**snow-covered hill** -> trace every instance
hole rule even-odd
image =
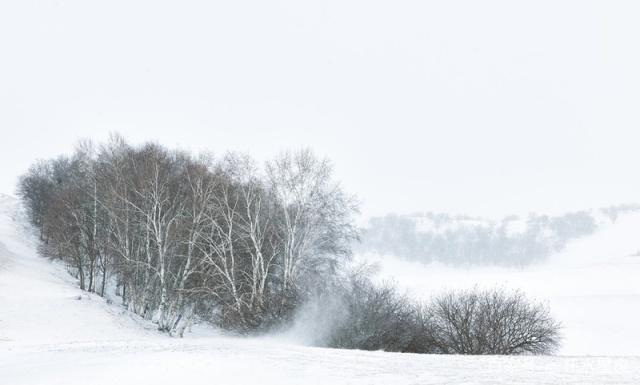
[[[604,228],[617,222],[619,218],[640,213],[640,206],[628,204],[599,209],[595,209],[566,213],[560,215],[530,214],[524,217],[510,216],[499,219],[478,218],[440,213],[431,213],[408,215],[393,215],[371,218],[367,226],[363,228],[362,241],[356,248],[362,252],[396,256],[403,260],[427,263],[436,262],[453,266],[525,266],[548,261],[552,255],[564,250],[568,244],[585,237],[589,237]]]
[[[406,261],[399,258],[369,254],[361,257],[380,264],[380,279],[392,279],[416,298],[426,298],[445,289],[469,288],[474,286],[515,288],[525,291],[529,296],[548,303],[555,317],[562,322],[564,339],[560,353],[564,355],[640,355],[640,329],[637,321],[640,315],[640,213],[633,211],[618,216],[616,220],[601,224],[593,234],[575,239],[567,243],[563,250],[550,255],[545,262],[521,268],[497,267],[457,267]]]
[[[151,325],[134,318],[115,305],[109,305],[100,298],[82,293],[61,265],[37,256],[37,238],[25,223],[15,199],[0,196],[0,384],[20,385],[25,384],[155,384],[318,384],[552,384],[640,384],[640,357],[480,357],[420,355],[323,349],[295,345],[277,337],[244,339],[225,337],[202,331],[191,333],[184,339],[172,339],[154,331]]]

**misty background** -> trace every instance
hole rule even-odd
[[[231,3],[196,1],[170,2],[3,1],[0,5],[0,161],[2,165],[0,192],[14,194],[16,178],[37,158],[48,158],[72,149],[78,138],[106,139],[110,131],[118,131],[136,144],[148,140],[196,151],[243,151],[265,160],[284,148],[311,147],[334,162],[337,179],[361,200],[362,223],[372,216],[432,211],[498,220],[513,213],[525,218],[532,212],[561,216],[568,212],[635,202],[640,194],[638,135],[640,91],[638,2],[555,1],[519,2],[326,1],[321,3],[240,1]]]
[[[620,217],[640,213],[640,205],[621,205],[595,210],[587,210],[567,213],[555,216],[532,214],[525,217],[509,216],[496,220],[478,217],[440,213],[418,213],[410,215],[398,215],[392,214],[381,217],[373,217],[363,229],[361,238],[354,248],[360,253],[399,257],[406,261],[428,264],[434,262],[452,266],[472,266],[485,265],[522,267],[548,261],[549,257],[564,250],[569,243],[594,234],[598,230],[615,224]]]
[[[217,378],[241,380],[248,374],[270,384],[305,378],[335,384],[336,375],[370,382],[372,372],[385,383],[411,382],[439,372],[474,381],[487,369],[514,374],[504,382],[555,382],[569,374],[579,383],[639,383],[640,230],[640,113],[640,2],[630,1],[382,0],[271,1],[51,0],[33,2],[0,0],[0,322],[0,364],[13,384],[34,375],[65,374],[66,382],[94,377],[115,380],[140,372],[159,383],[176,381],[155,369],[159,360],[178,369],[180,380],[206,378],[215,362]],[[479,311],[477,326],[502,302],[518,312],[501,312],[503,319],[538,325],[529,350],[484,348],[459,349],[447,339],[447,305]],[[380,350],[425,353],[559,354],[506,361],[421,360],[414,355],[381,355]],[[72,360],[50,357],[58,343]],[[291,217],[302,218],[298,234],[288,221]],[[480,328],[466,336],[488,336],[487,329]],[[48,363],[37,370],[25,370],[32,362]],[[371,356],[360,350],[348,356],[342,349],[374,350]],[[185,340],[168,342],[157,331]],[[518,331],[517,323],[504,322],[505,330]],[[297,345],[338,348],[326,352]],[[169,214],[155,216],[156,206]]]

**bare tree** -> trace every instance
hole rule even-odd
[[[446,293],[435,298],[428,309],[429,329],[429,337],[437,349],[443,353],[470,354],[498,354],[502,355],[525,354],[551,354],[558,346],[560,341],[560,325],[552,319],[546,306],[528,301],[521,291],[508,292],[503,290],[474,290]]]
[[[331,168],[328,161],[319,159],[308,149],[293,153],[286,152],[267,164],[267,176],[270,190],[273,197],[278,240],[280,251],[279,265],[280,275],[280,310],[285,312],[292,304],[288,302],[296,299],[307,290],[301,286],[311,281],[318,276],[333,269],[341,262],[341,258],[349,257],[351,242],[358,237],[351,218],[356,209],[353,199],[345,194],[339,185],[331,180]]]

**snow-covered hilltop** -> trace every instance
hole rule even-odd
[[[552,255],[562,251],[570,243],[583,237],[587,237],[625,217],[640,214],[640,205],[621,205],[595,210],[588,210],[555,215],[530,214],[526,217],[510,216],[498,220],[440,213],[430,213],[407,215],[390,215],[372,218],[363,230],[362,243],[357,247],[363,252],[395,256],[405,260],[426,263],[435,262],[455,266],[465,265],[474,266],[482,265],[523,266],[547,261]]]
[[[462,384],[517,384],[552,383],[579,384],[635,384],[640,382],[640,357],[503,357],[437,356],[313,348],[293,344],[276,337],[244,339],[216,336],[213,331],[197,330],[182,339],[170,338],[151,329],[148,324],[132,316],[117,305],[106,303],[102,298],[82,292],[61,265],[37,255],[37,238],[24,219],[18,203],[14,198],[2,196],[0,200],[0,383],[13,385],[32,384],[178,384],[245,384],[257,382],[271,384],[427,384],[435,383]]]

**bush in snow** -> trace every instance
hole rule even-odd
[[[353,348],[367,350],[379,350],[403,352],[410,346],[414,338],[417,310],[415,305],[405,296],[399,293],[395,286],[389,283],[378,285],[374,284],[361,270],[360,271],[349,276],[337,295],[342,306],[338,307],[336,317],[339,321],[335,325],[328,342],[329,346],[339,348]]]
[[[508,292],[504,290],[474,290],[458,292],[450,292],[436,297],[427,308],[426,317],[428,321],[427,336],[436,349],[442,353],[469,354],[493,354],[504,355],[527,354],[549,354],[556,350],[560,341],[560,325],[552,319],[546,306],[528,301],[521,291]]]

